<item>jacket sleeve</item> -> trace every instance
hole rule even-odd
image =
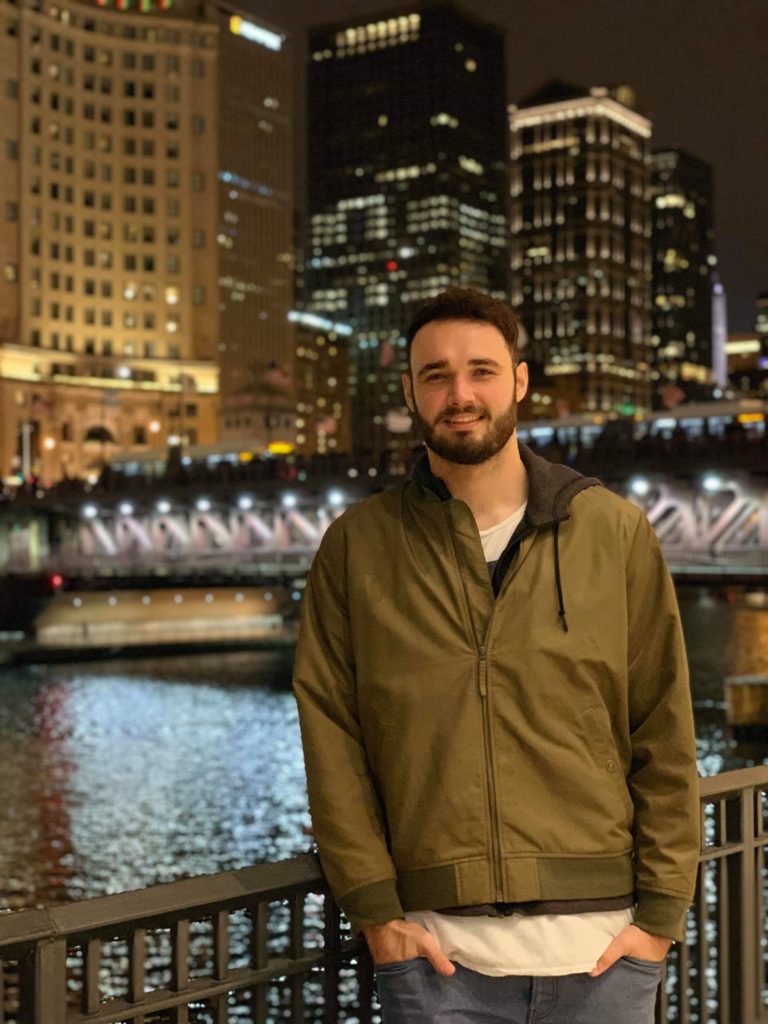
[[[648,932],[678,940],[684,937],[686,913],[694,895],[699,853],[699,794],[695,740],[686,653],[674,587],[655,534],[645,515],[641,515],[633,536],[627,564],[629,710],[632,760],[628,781],[635,812],[634,840],[637,905],[634,923]]]
[[[321,863],[335,898],[350,921],[354,932],[367,925],[404,917],[395,882],[396,872],[387,845],[384,815],[366,755],[356,708],[356,683],[347,598],[344,536],[341,520],[330,526],[313,561],[304,595],[293,683],[298,705],[313,828]]]

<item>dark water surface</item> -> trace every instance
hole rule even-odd
[[[3,774],[0,807],[0,909],[13,909],[133,889],[159,882],[293,856],[311,847],[297,715],[289,688],[290,659],[283,655],[252,652],[0,670],[0,770]],[[692,673],[702,774],[768,761],[768,746],[760,741],[733,743],[725,727],[722,684],[726,674],[768,673],[768,611],[729,602],[720,594],[684,588],[680,595]]]

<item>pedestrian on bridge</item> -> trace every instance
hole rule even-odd
[[[504,304],[475,290],[451,289],[426,303],[407,331],[409,366],[402,379],[406,401],[427,448],[409,481],[348,508],[327,530],[310,572],[304,601],[294,680],[300,715],[314,833],[325,874],[354,931],[363,933],[372,954],[385,1024],[450,1021],[454,1024],[650,1024],[664,959],[673,940],[681,940],[693,892],[699,851],[696,758],[686,659],[674,589],[654,534],[642,511],[592,480],[534,455],[516,439],[517,405],[527,392],[528,372],[517,351],[517,320]]]

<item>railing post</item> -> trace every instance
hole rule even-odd
[[[325,892],[324,899],[324,919],[323,923],[324,945],[324,951],[329,957],[324,970],[323,993],[323,1024],[337,1024],[339,1011],[339,966],[337,958],[341,946],[340,937],[340,911],[329,891]]]
[[[757,822],[755,818],[756,797],[754,788],[749,786],[742,789],[737,800],[727,801],[728,835],[737,837],[742,851],[729,863],[727,896],[731,912],[729,916],[729,945],[730,949],[729,994],[730,1011],[732,1018],[746,1024],[758,1024],[760,1012],[757,962],[760,949],[757,916],[758,900],[756,882],[756,848]]]
[[[66,939],[54,939],[40,941],[32,952],[20,961],[21,1024],[65,1024],[67,1008],[66,961]]]

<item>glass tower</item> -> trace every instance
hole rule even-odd
[[[508,254],[506,215],[507,178],[503,34],[498,29],[464,15],[445,3],[317,29],[311,33],[308,84],[308,203],[304,303],[306,311],[347,323],[355,330],[349,346],[349,382],[353,451],[378,456],[405,450],[415,443],[404,412],[400,375],[405,366],[403,332],[414,310],[426,299],[451,285],[478,286],[500,297],[507,298]]]
[[[649,408],[651,329],[650,121],[637,111],[634,96],[628,87],[582,89],[556,81],[510,109],[512,159],[511,208],[513,305],[520,313],[530,344],[525,353],[540,366],[556,388],[558,378],[578,379],[579,406],[586,411],[633,413]]]

